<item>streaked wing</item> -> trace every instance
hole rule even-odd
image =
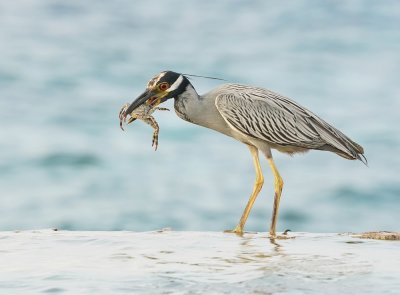
[[[323,149],[327,145],[342,152],[346,155],[352,158],[358,158],[358,153],[363,153],[362,147],[352,141],[337,129],[330,125],[314,114],[290,99],[268,90],[262,88],[258,88],[235,84],[228,84],[225,88],[217,97],[215,103],[218,110],[226,121],[230,125],[235,129],[249,136],[267,141],[282,146],[290,146],[313,149]]]

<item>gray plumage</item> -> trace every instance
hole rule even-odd
[[[290,99],[281,95],[266,89],[238,84],[222,84],[210,92],[199,97],[190,84],[186,90],[176,99],[175,108],[178,116],[193,123],[216,130],[246,143],[264,141],[263,149],[265,154],[270,155],[269,147],[290,154],[298,152],[305,152],[310,149],[331,151],[347,159],[358,159],[366,163],[363,148],[341,132],[307,109]]]

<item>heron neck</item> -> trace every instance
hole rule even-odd
[[[198,103],[200,99],[200,97],[194,88],[191,84],[188,84],[186,88],[182,93],[175,97],[175,102],[174,104],[175,110],[178,116],[183,119],[190,122],[193,122],[192,117],[193,119],[192,113],[196,112],[196,108],[198,109],[199,105]]]

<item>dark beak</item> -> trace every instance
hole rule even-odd
[[[156,95],[156,93],[147,89],[141,94],[141,95],[134,100],[125,112],[125,117],[129,114],[130,114],[138,107],[143,104],[148,100],[154,96]]]

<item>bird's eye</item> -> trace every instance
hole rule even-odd
[[[164,83],[159,84],[159,86],[158,86],[161,91],[164,91],[168,89],[169,88],[169,84],[166,82],[162,82]]]

